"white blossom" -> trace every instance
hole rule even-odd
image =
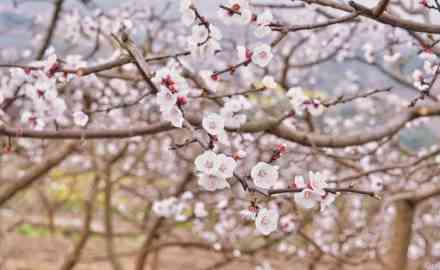
[[[198,183],[208,191],[213,191],[217,189],[221,189],[226,188],[230,186],[226,179],[232,177],[237,164],[234,159],[223,154],[218,155],[212,151],[206,151],[195,159],[195,163],[196,169],[199,173],[199,178]]]
[[[190,38],[192,42],[199,44],[206,41],[208,39],[209,35],[208,29],[203,25],[194,25],[192,29],[192,34]]]
[[[167,90],[161,89],[156,96],[156,102],[159,106],[161,111],[168,111],[172,109],[172,107],[176,105],[177,99],[177,95]]]
[[[261,43],[261,44],[256,45],[254,49],[252,51],[252,56],[251,58],[253,63],[261,67],[265,67],[269,64],[273,57],[273,55],[271,51],[271,47],[267,44],[265,44]]]
[[[226,5],[227,7],[234,11],[234,12],[220,8],[218,11],[218,15],[221,20],[226,24],[232,24],[230,23],[239,24],[247,24],[251,22],[252,17],[252,13],[250,9],[249,2],[248,0],[228,0],[227,4]]]
[[[271,34],[271,28],[267,25],[271,25],[269,24],[272,23],[273,18],[272,14],[270,10],[265,10],[265,11],[257,16],[257,22],[256,20],[257,26],[257,27],[255,31],[255,35],[259,38],[262,38]]]
[[[187,26],[191,25],[195,20],[196,19],[196,15],[194,11],[190,9],[189,9],[182,11],[182,15],[181,19],[183,24]]]
[[[217,161],[219,164],[218,171],[218,175],[219,175],[224,178],[229,178],[233,176],[233,173],[237,165],[236,161],[234,159],[223,154],[221,154],[217,156]]]
[[[209,215],[205,208],[205,204],[202,202],[196,202],[194,208],[194,213],[197,218],[203,218]]]
[[[214,191],[218,189],[222,189],[229,188],[230,186],[228,182],[223,178],[217,175],[209,174],[200,174],[198,177],[198,184],[204,188],[208,191]]]
[[[43,120],[44,119],[39,118],[36,114],[28,111],[25,111],[21,116],[21,121],[29,125],[33,128],[37,130],[40,130],[44,128],[45,124]]]
[[[214,92],[215,92],[219,89],[220,85],[218,78],[217,79],[213,79],[213,72],[209,70],[203,70],[199,73],[202,78],[208,89]]]
[[[279,175],[278,168],[277,166],[273,166],[267,163],[263,162],[259,162],[252,168],[251,172],[251,176],[255,185],[258,187],[268,189],[274,186],[276,183],[278,179]]]
[[[246,122],[247,118],[246,114],[240,112],[245,109],[249,109],[251,107],[250,103],[246,98],[242,96],[237,96],[239,97],[227,98],[224,99],[225,103],[223,108],[220,110],[220,114],[223,118],[226,126],[230,128],[238,128]]]
[[[314,99],[307,97],[304,93],[303,89],[300,87],[294,87],[289,89],[286,95],[289,97],[290,102],[292,105],[294,110],[299,113],[303,113],[303,111],[307,110],[311,115],[316,116],[322,114],[324,110],[324,106],[322,104],[318,99]]]
[[[310,114],[314,116],[318,116],[323,113],[324,109],[324,107],[321,102],[317,99],[310,99],[304,103],[303,104],[304,108],[307,109]]]
[[[236,47],[237,51],[238,60],[241,62],[245,62],[246,61],[251,60],[252,55],[252,51],[244,46],[240,45]]]
[[[327,208],[333,204],[336,198],[336,195],[332,193],[328,192],[327,192],[321,200],[321,205],[320,203],[321,211],[325,211]]]
[[[162,117],[165,121],[169,121],[175,127],[182,128],[184,120],[181,110],[176,106],[174,106],[167,110],[162,111]]]
[[[314,172],[310,171],[309,174],[309,183],[312,190],[322,196],[326,193],[324,189],[328,187],[326,176],[323,173],[319,172]]]
[[[268,89],[274,89],[278,86],[277,85],[273,77],[271,76],[266,75],[263,79],[262,82],[263,86]]]
[[[295,203],[301,207],[307,209],[315,207],[317,200],[320,200],[320,196],[319,194],[314,192],[311,188],[307,186],[303,177],[301,176],[296,176],[295,179],[295,186],[296,188],[300,188],[304,189],[300,192],[294,194]]]
[[[159,201],[155,201],[152,208],[155,214],[162,217],[167,217],[167,218],[171,217],[175,214],[177,210],[176,205],[177,207],[177,198],[173,197],[169,197],[169,198]]]
[[[333,203],[336,197],[336,195],[327,191],[324,189],[328,188],[327,177],[324,173],[319,172],[315,172],[309,171],[309,178],[307,184],[302,176],[295,176],[295,187],[297,188],[304,189],[300,192],[294,194],[294,197],[296,204],[303,208],[308,209],[315,207],[317,203],[321,203],[321,211],[323,211]]]
[[[214,136],[218,135],[224,131],[225,122],[223,117],[221,115],[214,113],[210,113],[205,115],[202,121],[202,126],[205,131],[209,134]]]
[[[196,15],[193,9],[191,9],[192,3],[192,1],[190,0],[181,0],[180,3],[180,11],[182,16],[181,19],[184,25],[188,26],[192,24],[195,20],[196,19]]]
[[[273,232],[277,230],[278,224],[279,214],[277,210],[273,209],[269,210],[265,208],[262,208],[258,210],[257,218],[256,216],[255,222],[257,231],[264,235],[268,235]]]
[[[221,161],[217,154],[212,151],[205,151],[204,153],[198,156],[195,160],[195,165],[197,170],[205,174],[216,174],[220,167],[221,163]]]
[[[89,119],[88,115],[81,111],[77,111],[73,113],[73,120],[75,124],[75,125],[83,127],[88,123]]]
[[[294,217],[291,213],[280,218],[280,227],[283,232],[292,232],[296,230],[297,228],[297,227],[294,220]]]

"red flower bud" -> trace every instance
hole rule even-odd
[[[179,96],[177,99],[177,104],[178,106],[182,106],[186,104],[187,104],[188,100],[189,99],[185,96]]]

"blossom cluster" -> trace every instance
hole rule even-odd
[[[156,72],[155,76],[152,80],[155,84],[159,86],[159,91],[156,97],[156,101],[162,114],[163,119],[171,122],[173,126],[178,127],[182,127],[184,119],[181,111],[180,106],[186,105],[187,99],[187,95],[189,91],[189,86],[186,81],[176,70],[165,67],[165,68],[160,69]]]
[[[318,172],[309,172],[309,176],[306,182],[303,176],[296,176],[294,182],[294,187],[302,190],[301,192],[294,195],[296,204],[300,206],[307,209],[315,207],[317,203],[321,203],[321,210],[324,210],[334,202],[336,195],[325,190],[327,188],[329,188],[325,174]]]
[[[231,187],[226,179],[234,177],[234,172],[237,166],[236,160],[223,154],[217,154],[209,149],[195,159],[195,165],[198,176],[198,184],[206,190],[210,191],[220,190]],[[296,176],[292,188],[298,189],[294,195],[294,199],[297,205],[303,208],[308,209],[313,208],[319,203],[322,211],[332,204],[337,195],[327,190],[331,187],[327,182],[328,177],[325,173],[309,171],[307,182],[303,176]],[[269,190],[275,187],[279,178],[279,167],[265,162],[258,162],[251,170],[250,177],[256,187],[265,190]],[[256,208],[252,206],[252,209],[244,214],[247,218],[254,219],[258,231],[263,234],[267,235],[276,230],[278,226],[279,213],[277,209]]]
[[[192,34],[189,36],[187,41],[189,49],[193,56],[197,56],[201,57],[207,55],[212,55],[221,50],[221,47],[219,42],[223,37],[221,31],[216,26],[209,22],[203,17],[199,16],[193,5],[191,0],[185,0],[181,2],[180,9],[182,16],[182,21],[185,25],[189,26],[193,24],[192,29]],[[198,17],[201,22],[198,24],[194,24],[197,18]]]
[[[174,196],[169,197],[164,199],[155,201],[152,207],[153,212],[158,216],[168,218],[173,218],[177,221],[182,222],[187,221],[189,217],[193,215],[198,218],[205,218],[208,214],[204,203],[199,201],[192,203],[194,196],[191,192],[185,192],[178,198]]]
[[[320,101],[320,100],[312,98],[306,96],[302,88],[300,87],[293,87],[288,90],[287,94],[295,112],[301,113],[307,110],[311,115],[316,116],[320,115],[323,111],[324,107]]]
[[[414,87],[421,91],[424,91],[428,89],[430,84],[429,82],[429,78],[434,76],[438,67],[439,63],[435,63],[438,62],[438,57],[433,53],[428,51],[424,51],[419,55],[420,57],[423,61],[423,69],[418,69],[414,70],[412,76],[414,81],[413,83]]]
[[[26,99],[30,101],[31,106],[22,112],[21,117],[22,122],[37,130],[41,130],[49,123],[57,123],[65,121],[67,106],[65,100],[59,95],[58,88],[73,79],[73,75],[67,74],[60,72],[61,64],[59,60],[55,54],[51,54],[46,60],[32,63],[33,67],[28,69],[18,68],[14,68],[10,70],[11,78],[4,77],[0,84],[1,93],[0,94],[0,103],[2,103],[7,99],[12,99],[18,96],[23,95]],[[83,111],[77,111],[72,114],[74,124],[81,126],[85,126],[88,121],[88,117]]]
[[[212,151],[205,151],[204,153],[198,156],[195,160],[195,165],[198,172],[199,179],[198,181],[199,185],[209,191],[214,191],[220,189],[229,188],[230,184],[225,180],[232,177],[235,169],[237,165],[237,163],[234,159],[223,154],[217,154]]]

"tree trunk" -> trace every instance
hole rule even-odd
[[[383,259],[385,265],[384,269],[391,270],[402,270],[406,269],[407,265],[407,255],[409,244],[411,240],[413,218],[415,209],[415,205],[411,202],[407,200],[400,200],[396,202],[395,201],[394,205],[396,209],[396,214],[392,222],[391,226],[390,237],[387,242],[388,248],[385,255]]]

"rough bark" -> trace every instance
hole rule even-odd
[[[392,222],[391,226],[390,237],[387,242],[388,248],[386,253],[383,259],[385,265],[384,269],[391,270],[402,270],[406,269],[407,265],[407,255],[409,244],[411,240],[412,230],[412,226],[415,209],[415,205],[408,200],[400,200],[393,203],[396,210],[396,214]]]

